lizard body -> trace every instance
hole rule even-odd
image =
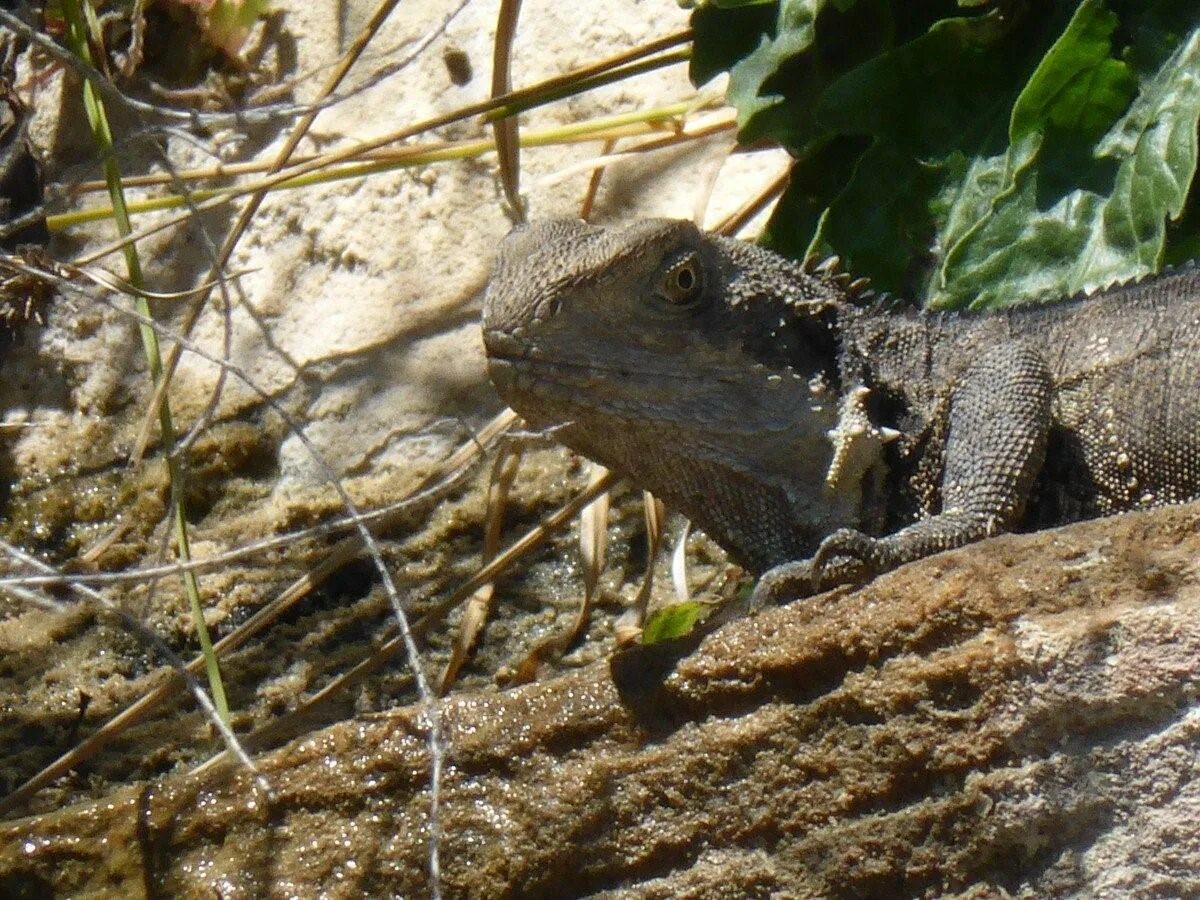
[[[1055,304],[988,313],[928,313],[905,309],[868,295],[832,266],[806,267],[749,244],[704,233],[685,221],[647,220],[616,231],[560,220],[515,229],[501,246],[484,304],[484,336],[492,378],[504,399],[534,426],[552,426],[562,443],[628,476],[691,519],[748,568],[764,575],[757,590],[760,599],[779,599],[865,578],[918,558],[1007,530],[1035,528],[1200,497],[1200,271],[1192,267]]]

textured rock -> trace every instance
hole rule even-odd
[[[629,654],[554,681],[506,693],[458,696],[442,703],[448,759],[443,784],[442,886],[446,896],[567,895],[616,890],[631,896],[882,896],[966,894],[1177,896],[1200,894],[1200,598],[1195,561],[1200,553],[1200,507],[1190,506],[994,540],[906,567],[861,590],[831,594],[727,625],[684,656],[660,647]],[[261,759],[277,797],[267,803],[242,773],[172,779],[0,828],[0,894],[38,896],[51,892],[200,896],[425,894],[428,760],[416,713],[405,711],[335,725]]]

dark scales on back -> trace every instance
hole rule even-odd
[[[1200,270],[1189,268],[1055,304],[986,314],[927,314],[883,303],[831,267],[805,267],[746,243],[710,235],[685,222],[649,219],[617,231],[557,220],[516,229],[501,245],[484,306],[484,337],[493,379],[505,400],[534,426],[552,426],[561,442],[626,475],[690,518],[762,578],[758,599],[784,599],[867,578],[910,561],[1008,530],[1039,527],[1200,498]]]

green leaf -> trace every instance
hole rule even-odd
[[[728,10],[708,4],[693,13],[691,22],[695,37],[689,75],[695,84],[702,85],[720,73],[728,70],[757,47],[773,30],[777,12],[772,4]]]
[[[805,254],[814,252],[823,257],[840,254],[848,271],[868,273],[876,284],[890,290],[899,290],[914,277],[910,271],[914,260],[921,257],[934,227],[929,209],[923,198],[928,189],[919,182],[928,181],[938,184],[937,167],[924,166],[891,142],[877,139],[857,160],[852,176],[822,215],[815,235]],[[776,234],[773,222],[771,234]]]
[[[811,250],[841,255],[851,273],[870,276],[877,287],[936,308],[995,307],[1064,296],[1132,277],[1200,253],[1200,214],[1188,209],[1197,167],[1197,123],[1200,119],[1200,5],[1193,0],[1049,0],[1041,4],[916,4],[870,0],[783,0],[769,22],[762,6],[698,12],[714,17],[696,33],[696,51],[712,71],[730,69],[729,101],[737,106],[742,141],[777,140],[796,156],[790,184],[764,232],[764,243],[798,259]]]
[[[1042,25],[1031,21],[1023,28],[1010,31],[999,29],[990,16],[936,20],[926,32],[863,63],[828,85],[815,112],[826,126],[837,131],[867,133],[886,140],[921,157],[944,154],[948,148],[969,144],[975,136],[989,131],[998,105],[1006,112],[1015,92],[1011,86],[1014,77],[1033,65],[1028,52],[1021,52],[1021,45],[1040,35]]]
[[[786,205],[796,201],[790,191],[768,225],[766,243],[780,251],[800,258],[807,252],[838,253],[853,273],[871,277],[878,287],[901,295],[918,296],[936,262],[937,232],[944,218],[943,193],[970,161],[985,152],[1001,152],[1005,141],[1005,125],[1022,76],[1033,68],[1055,31],[1051,21],[1029,21],[1012,31],[998,30],[991,17],[942,19],[911,40],[868,61],[832,81],[824,91],[813,115],[833,134],[871,135],[847,175],[813,171],[823,161],[812,153],[797,162],[792,179],[808,186],[825,178],[826,188],[817,195],[826,208],[815,218],[820,227],[806,233],[788,221],[795,218]]]
[[[210,43],[222,50],[231,58],[237,58],[242,46],[257,19],[266,13],[269,7],[269,0],[216,0],[201,17],[206,36]]]
[[[698,601],[688,601],[667,606],[658,610],[649,616],[644,626],[641,641],[645,645],[650,645],[685,636],[693,630],[706,606]]]
[[[1117,17],[1097,0],[1085,0],[1059,39],[1041,62],[1014,106],[1009,130],[1011,142],[1015,143],[1034,132],[1052,128],[1073,133],[1081,139],[1093,141],[1107,130],[1128,105],[1136,86],[1133,74],[1125,62],[1112,58],[1112,35],[1118,24]]]
[[[751,141],[768,133],[778,138],[789,131],[801,132],[800,122],[791,106],[796,106],[796,92],[817,81],[815,66],[804,65],[809,71],[796,73],[799,82],[791,93],[773,91],[768,83],[788,65],[795,67],[802,61],[809,62],[809,52],[815,43],[815,20],[826,0],[784,0],[779,9],[775,39],[762,39],[760,44],[731,69],[728,100],[738,111],[738,122],[743,140]],[[783,104],[782,116],[769,116],[772,109]],[[794,138],[783,142],[795,144],[804,142]]]
[[[891,5],[883,0],[782,0],[772,34],[762,34],[758,44],[730,69],[728,100],[738,111],[739,137],[748,143],[769,136],[800,152],[827,132],[814,112],[827,84],[890,43],[894,30]]]
[[[1152,19],[1141,20],[1137,38],[1120,62],[1110,55],[1117,21],[1100,3],[1087,0],[1036,72],[1014,107],[1010,130],[1012,142],[1006,154],[973,163],[955,199],[947,203],[946,256],[929,289],[930,306],[986,308],[1069,295],[1151,272],[1162,263],[1168,219],[1180,217],[1197,167],[1196,129],[1200,114],[1200,28],[1176,40]],[[1163,59],[1153,50],[1175,45]]]

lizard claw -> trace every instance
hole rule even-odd
[[[759,608],[770,605],[778,605],[784,602],[810,596],[820,591],[819,574],[813,572],[811,561],[803,560],[778,565],[763,574],[755,586],[750,598],[751,608]]]
[[[854,562],[860,573],[860,577],[870,578],[891,567],[888,548],[883,541],[852,529],[843,528],[832,533],[822,541],[810,562],[818,576],[823,572],[832,559],[838,556],[845,557]]]
[[[769,570],[760,578],[749,600],[753,609],[815,595],[835,585],[865,581],[894,566],[891,549],[884,541],[851,529],[840,529],[823,540],[810,559],[780,564]]]

